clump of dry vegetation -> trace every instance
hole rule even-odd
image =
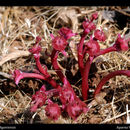
[[[11,72],[15,69],[19,69],[23,71],[30,72],[36,67],[35,62],[28,50],[35,43],[35,39],[39,34],[42,38],[41,45],[42,47],[41,62],[47,65],[49,69],[49,73],[58,81],[58,77],[52,67],[50,59],[44,53],[47,48],[48,52],[52,50],[50,33],[57,34],[57,30],[63,26],[68,27],[72,29],[74,33],[78,32],[79,33],[83,31],[81,25],[85,17],[90,15],[96,11],[100,14],[97,20],[97,27],[102,26],[107,36],[107,41],[104,43],[100,43],[100,47],[103,49],[109,47],[113,42],[115,40],[118,33],[125,36],[126,39],[130,37],[129,11],[129,7],[81,7],[77,6],[69,7],[52,7],[50,6],[38,7],[32,6],[34,7],[18,7],[0,7],[0,123],[11,123],[15,124],[32,123],[62,123],[73,124],[78,123],[95,124],[101,123],[118,124],[130,123],[130,100],[130,81],[128,77],[124,76],[118,76],[109,80],[105,85],[102,90],[102,91],[95,99],[91,96],[102,77],[111,72],[115,70],[130,70],[130,51],[122,52],[120,53],[114,52],[103,55],[95,59],[93,63],[90,71],[89,82],[90,87],[89,96],[90,94],[89,100],[85,101],[91,109],[85,114],[80,115],[76,121],[74,121],[68,117],[61,117],[55,122],[48,119],[45,115],[44,106],[38,109],[36,113],[30,113],[30,108],[31,96],[40,88],[44,81],[39,80],[25,79],[21,81],[17,86],[11,78]],[[68,52],[70,56],[68,59],[60,57],[59,60],[62,70],[72,85],[77,95],[81,96],[81,78],[79,74],[77,59],[77,50],[76,46],[79,42],[80,36],[76,35],[71,41],[69,45],[72,50]],[[124,23],[121,23],[122,18],[124,19]]]

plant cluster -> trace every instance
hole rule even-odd
[[[62,72],[60,68],[58,63],[58,59],[59,53],[61,53],[66,57],[68,56],[66,51],[65,50],[68,44],[69,44],[69,40],[76,35],[77,35],[77,33],[73,33],[71,29],[64,27],[62,27],[58,32],[58,36],[54,36],[53,34],[50,35],[52,39],[52,45],[53,49],[51,53],[46,55],[50,56],[53,68],[56,72],[62,84],[62,85],[57,83],[48,72],[48,69],[46,65],[40,63],[40,57],[41,47],[39,44],[41,40],[41,39],[38,35],[36,38],[36,42],[34,46],[30,49],[29,50],[33,55],[38,69],[33,73],[28,73],[19,71],[21,70],[16,70],[13,72],[13,76],[16,84],[18,84],[21,79],[28,78],[32,78],[44,80],[48,82],[53,88],[54,89],[47,90],[45,85],[42,86],[39,91],[36,92],[32,97],[31,108],[31,112],[35,112],[38,108],[44,105],[46,105],[45,109],[46,115],[49,119],[57,120],[63,111],[66,111],[71,118],[75,120],[81,113],[85,113],[89,110],[86,103],[81,100],[76,94],[73,89],[73,88],[67,78]],[[114,44],[110,47],[102,50],[100,47],[99,42],[105,42],[107,38],[102,28],[96,30],[96,26],[94,22],[95,22],[98,17],[98,13],[96,11],[88,20],[87,17],[83,23],[82,22],[83,28],[83,30],[80,41],[77,48],[78,50],[78,64],[82,79],[82,94],[83,100],[87,100],[88,98],[88,92],[89,88],[88,81],[89,71],[92,63],[95,58],[101,55],[114,51],[120,52],[121,51],[126,51],[129,49],[128,44],[129,39],[125,40],[119,33]],[[116,71],[111,73],[104,77],[100,82],[96,88],[95,93],[94,91],[94,96],[99,93],[103,85],[111,78],[118,75],[125,75],[130,77],[130,71],[128,70],[118,70]],[[59,105],[53,101],[52,101],[51,97],[55,97],[54,96],[60,99],[61,104]],[[86,37],[89,37],[89,41],[85,42]],[[88,59],[87,60],[85,59],[86,55],[88,55]]]

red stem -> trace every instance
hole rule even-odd
[[[33,78],[45,80],[46,78],[42,75],[34,73],[28,73],[22,72],[22,77],[24,77],[20,79],[27,78]]]
[[[59,96],[59,91],[61,90],[57,89],[52,89],[47,91],[46,92],[47,96],[48,94],[48,98],[52,97],[53,96]],[[57,88],[62,88],[60,86]]]
[[[112,46],[112,47],[107,48],[102,50],[99,50],[101,51],[94,56],[97,57],[101,55],[103,55],[110,52],[114,51],[118,51],[117,50],[116,48]]]
[[[63,81],[64,77],[63,73],[62,73],[60,68],[57,62],[58,55],[58,51],[54,49],[53,50],[51,56],[51,60],[53,67],[56,71],[57,74],[62,81]]]
[[[63,83],[64,83],[65,79],[67,81],[67,85],[71,87],[70,83],[69,82],[65,76],[63,75],[62,71],[59,66],[57,62],[58,55],[58,51],[54,49],[53,50],[51,55],[51,59],[53,67],[56,71],[57,74]]]
[[[99,93],[105,83],[110,79],[118,75],[125,75],[129,77],[130,77],[130,70],[120,70],[112,72],[103,78],[99,83],[94,93],[94,96]]]
[[[57,86],[59,85],[55,82],[56,81],[52,79],[50,75],[47,71],[46,68],[44,70],[40,62],[39,57],[37,57],[36,59],[35,57],[36,64],[40,72],[45,75],[46,81],[50,84],[55,88],[59,87]]]
[[[84,66],[83,59],[83,48],[84,42],[86,35],[83,33],[81,37],[81,38],[78,49],[78,63],[81,74],[82,77],[83,74],[83,70]]]
[[[42,75],[34,73],[28,73],[22,72],[21,76],[19,76],[18,81],[17,79],[16,84],[18,84],[19,80],[26,78],[32,78],[41,79],[46,81],[50,84],[55,88],[58,88],[59,85],[50,77],[47,78]]]
[[[36,64],[40,72],[46,77],[50,77],[50,76],[47,72],[46,67],[44,70],[40,62],[40,58],[38,57],[39,58],[35,58]]]
[[[87,100],[88,96],[88,92],[89,88],[88,83],[88,78],[89,72],[92,62],[94,58],[94,57],[89,56],[87,61],[86,62],[83,73],[82,80],[82,92],[83,100]]]
[[[52,85],[52,87],[57,88],[58,86],[58,84],[50,77],[49,76],[46,80],[48,83]]]

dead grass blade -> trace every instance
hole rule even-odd
[[[100,123],[103,124],[109,122],[122,116],[127,114],[127,112],[124,112],[120,114],[113,117],[102,122]],[[127,111],[130,112],[130,110]]]
[[[5,62],[16,59],[20,57],[27,56],[29,56],[30,52],[28,51],[16,50],[13,52],[8,54],[3,57],[2,58],[0,62],[0,66],[2,66]]]

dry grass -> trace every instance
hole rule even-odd
[[[89,102],[90,111],[86,114],[82,114],[75,122],[69,118],[65,118],[61,117],[57,122],[53,122],[46,118],[44,110],[44,106],[38,109],[37,113],[29,114],[29,110],[31,99],[32,92],[35,93],[36,89],[41,82],[35,83],[31,81],[30,86],[27,80],[20,82],[20,86],[16,86],[10,78],[10,70],[14,70],[16,68],[28,71],[35,67],[35,63],[28,50],[33,44],[37,35],[43,36],[42,37],[41,45],[43,50],[42,57],[45,60],[46,64],[50,64],[50,60],[45,56],[43,55],[46,48],[51,52],[51,42],[50,33],[56,34],[56,32],[60,27],[65,26],[70,27],[73,31],[78,33],[82,32],[81,24],[84,17],[87,16],[89,17],[93,12],[98,11],[99,15],[97,22],[97,27],[102,26],[108,38],[105,43],[99,43],[102,49],[110,46],[116,38],[117,33],[125,34],[129,27],[129,25],[122,30],[118,29],[117,25],[103,18],[102,11],[109,7],[51,7],[45,6],[47,7],[0,7],[0,72],[0,77],[1,75],[0,84],[0,123],[14,123],[18,124],[27,123],[88,123],[86,124],[100,123],[102,124],[107,123],[114,124],[118,123],[122,124],[125,123],[129,123],[130,93],[130,81],[128,77],[122,76],[118,76],[110,80],[106,85],[103,90],[105,94],[98,96],[102,99],[95,100],[97,99],[90,98],[88,102]],[[96,86],[98,82],[98,77],[100,81],[100,79],[109,72],[116,70],[126,69],[130,69],[130,50],[121,53],[113,52],[96,58],[94,62],[97,68],[97,74],[95,79],[90,79],[95,82],[92,83]],[[77,61],[76,44],[78,44],[81,35],[77,35],[74,39],[73,37],[70,46],[71,50],[70,52],[70,56]],[[76,86],[81,79],[77,79],[79,80],[72,86],[80,93],[79,85]],[[55,76],[55,72],[50,68],[49,72]],[[77,68],[73,69],[73,73],[77,72]],[[62,67],[64,72],[67,71],[66,68]],[[60,61],[64,61],[64,58],[61,58]],[[93,91],[93,87],[91,90]]]

